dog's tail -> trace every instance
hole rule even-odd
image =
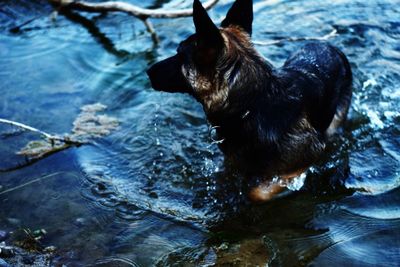
[[[344,76],[342,84],[339,91],[338,102],[335,114],[333,119],[326,131],[326,135],[329,137],[336,133],[346,120],[348,112],[350,107],[352,96],[352,73],[350,64],[346,56],[338,48],[334,47],[341,59],[344,65]]]

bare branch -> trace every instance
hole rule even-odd
[[[188,17],[192,15],[193,13],[192,9],[172,10],[156,10],[141,8],[132,4],[119,1],[110,1],[97,3],[93,3],[84,1],[64,0],[47,0],[52,4],[59,7],[63,8],[67,8],[76,10],[90,12],[123,12],[139,18],[143,20],[147,18],[169,18]],[[215,5],[219,0],[210,0],[202,5],[207,9],[209,9]]]
[[[72,145],[68,145],[66,143],[62,149],[58,148],[52,150],[47,152],[48,153],[43,153],[40,157],[28,158],[30,157],[25,157],[25,162],[17,164],[18,165],[13,166],[8,168],[0,169],[0,173],[10,172],[13,171],[17,170],[30,166],[43,159],[49,157],[49,156],[61,151],[65,150],[71,147],[72,147]],[[16,153],[19,154],[19,152]]]
[[[319,37],[290,37],[278,40],[264,42],[262,41],[253,41],[253,44],[262,46],[266,46],[279,44],[285,42],[307,41],[314,40],[321,41],[325,41],[336,36],[337,36],[337,30],[335,29],[334,28],[331,32],[323,36]]]
[[[68,134],[61,136],[49,134],[43,131],[21,123],[5,119],[0,118],[0,122],[9,125],[25,130],[39,134],[46,138],[43,140],[38,140],[30,141],[26,146],[16,153],[17,154],[25,157],[26,161],[22,164],[6,169],[0,169],[0,172],[4,172],[19,169],[32,164],[53,154],[67,149],[73,147],[77,147],[92,142],[94,139],[109,135],[113,131],[119,127],[119,121],[115,118],[104,115],[100,115],[96,113],[106,110],[106,106],[99,103],[94,104],[83,106],[80,113],[73,123],[73,128],[70,134]]]
[[[5,172],[16,170],[30,165],[53,154],[67,149],[73,146],[79,146],[84,144],[84,142],[74,140],[69,136],[63,136],[53,135],[28,125],[21,123],[5,119],[0,118],[0,123],[1,123],[16,127],[25,131],[28,131],[40,134],[41,135],[46,138],[46,141],[42,140],[29,142],[25,147],[16,153],[18,155],[25,156],[26,161],[13,167],[4,169],[0,169],[0,173]]]
[[[54,136],[45,132],[30,126],[26,125],[25,124],[9,120],[0,118],[0,123],[7,124],[16,127],[33,132],[41,134],[41,135],[50,140],[59,140],[60,138],[61,137],[55,136]]]

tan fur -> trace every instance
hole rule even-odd
[[[286,184],[292,182],[290,181],[299,176],[307,170],[303,168],[291,173],[283,174],[279,175],[279,180],[270,179],[251,189],[249,194],[249,198],[254,202],[262,202],[269,201],[280,193],[286,188]]]
[[[196,92],[206,111],[211,111],[215,109],[220,108],[225,105],[226,100],[228,95],[228,88],[226,83],[220,84],[216,75],[210,78],[197,72],[196,69],[192,68],[188,70],[183,66],[182,71],[187,80],[191,86]]]
[[[237,27],[229,27],[227,28],[219,29],[224,40],[225,46],[224,52],[222,58],[221,56],[216,64],[216,71],[212,77],[199,73],[196,68],[190,68],[186,69],[184,65],[182,68],[182,72],[191,86],[196,92],[206,111],[206,112],[210,112],[214,110],[219,109],[227,105],[227,100],[230,86],[228,83],[228,79],[230,76],[234,66],[223,72],[223,78],[221,82],[221,72],[220,70],[221,66],[225,66],[225,63],[233,58],[236,60],[239,58],[247,68],[251,67],[253,65],[249,57],[245,56],[251,53],[261,57],[254,48],[250,40],[250,36],[239,28]],[[233,79],[233,83],[240,78],[240,73]]]

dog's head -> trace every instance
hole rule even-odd
[[[203,104],[206,110],[211,110],[224,104],[230,89],[240,75],[246,75],[241,73],[241,66],[245,64],[257,55],[252,46],[250,40],[252,29],[253,13],[252,0],[237,0],[229,10],[226,17],[222,22],[219,29],[212,21],[204,8],[198,0],[194,0],[193,9],[193,19],[196,31],[195,33],[179,44],[176,55],[155,64],[147,71],[153,88],[160,91],[188,93],[192,95]]]

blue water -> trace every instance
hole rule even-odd
[[[117,118],[121,121],[119,129],[109,136],[98,140],[93,144],[61,152],[24,168],[0,173],[0,230],[14,231],[21,227],[46,229],[48,233],[42,243],[58,247],[54,264],[116,266],[262,266],[400,266],[400,36],[400,2],[395,0],[286,1],[282,0],[254,1],[255,20],[253,39],[260,42],[278,40],[290,37],[322,36],[336,29],[339,35],[328,40],[343,50],[350,60],[354,74],[354,95],[348,122],[343,132],[332,141],[325,156],[307,174],[306,181],[301,189],[264,205],[250,205],[244,196],[246,183],[237,175],[224,167],[222,155],[213,141],[201,106],[188,96],[153,92],[144,71],[151,64],[173,54],[179,42],[194,31],[190,18],[152,20],[161,41],[159,45],[154,45],[142,22],[125,14],[101,15],[82,13],[52,18],[52,8],[45,1],[9,0],[0,2],[0,117],[22,122],[51,133],[63,134],[69,132],[81,106],[98,102],[107,105],[106,114]],[[0,169],[10,168],[25,161],[14,153],[36,136],[0,124]],[[283,42],[279,44],[255,47],[274,65],[280,66],[290,53],[305,42]],[[129,1],[134,4],[150,7],[181,8],[190,7],[191,1]],[[223,0],[209,12],[217,23],[222,20],[232,2]],[[17,31],[10,30],[31,20]],[[36,181],[19,188],[14,187]]]

